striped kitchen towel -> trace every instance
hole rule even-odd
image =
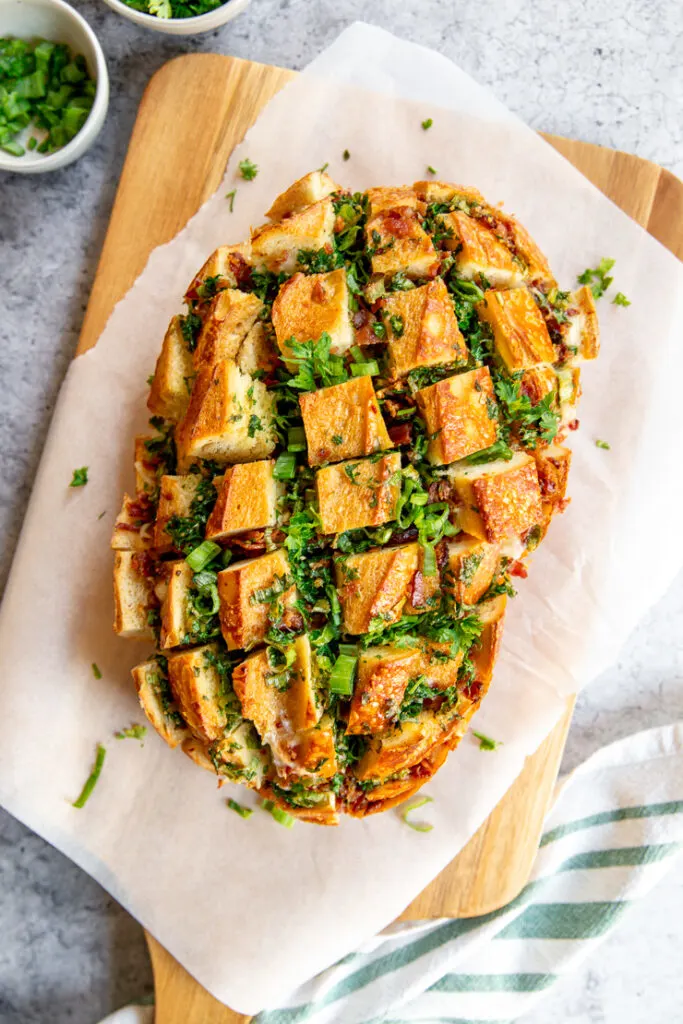
[[[683,723],[639,733],[602,749],[564,780],[550,815],[530,881],[516,899],[502,909],[477,918],[400,923],[395,925],[297,990],[281,1008],[260,1012],[252,1024],[479,1024],[508,1024],[521,1018],[606,937],[632,903],[648,893],[683,848]],[[416,833],[416,853],[428,836]],[[123,1024],[115,1014],[106,1024]]]

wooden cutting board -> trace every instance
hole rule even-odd
[[[129,147],[79,343],[79,354],[95,344],[116,302],[122,298],[142,270],[152,249],[172,238],[219,185],[229,156],[269,99],[296,74],[291,71],[218,55],[194,54],[172,59],[153,76],[143,97]],[[404,919],[475,916],[496,909],[514,897],[527,881],[556,779],[573,708],[571,700],[562,719],[533,756],[529,757],[523,772],[466,847],[404,912]],[[683,183],[657,165],[621,152],[547,135],[546,139],[618,205],[672,251],[683,259]],[[218,1003],[148,934],[156,985],[156,1024],[246,1024],[249,1020]]]

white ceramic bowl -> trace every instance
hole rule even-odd
[[[81,15],[63,0],[0,0],[0,37],[10,36],[28,40],[37,37],[69,45],[73,52],[84,55],[89,72],[96,82],[96,93],[93,106],[85,123],[76,136],[62,148],[51,153],[41,154],[35,150],[27,152],[19,158],[0,151],[0,170],[31,174],[43,173],[67,166],[85,153],[94,142],[102,127],[107,113],[109,98],[109,81],[103,52],[93,32]],[[30,133],[30,127],[18,138],[21,143]]]
[[[189,18],[164,19],[153,15],[135,10],[120,0],[104,0],[110,8],[130,20],[145,27],[162,33],[180,35],[192,35],[211,31],[230,21],[245,10],[252,0],[228,0],[219,7],[207,13]]]

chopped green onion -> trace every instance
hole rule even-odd
[[[428,130],[433,124],[433,119],[431,118],[427,118],[421,122],[421,127],[422,125],[423,130]]]
[[[10,155],[19,157],[24,155],[25,149],[19,144],[13,141],[6,142],[0,146],[2,150]]]
[[[72,806],[79,809],[84,807],[94,788],[99,778],[104,762],[106,754],[106,749],[102,744],[98,744],[97,749],[96,759],[91,772],[83,787],[79,796]]]
[[[612,301],[614,304],[625,307],[629,306],[632,302],[621,292],[617,292],[615,296]]]
[[[379,368],[378,363],[374,360],[370,360],[362,363],[352,363],[350,367],[351,372],[354,377],[358,377],[368,375],[379,375]]]
[[[481,750],[490,751],[496,750],[498,746],[502,745],[502,741],[497,741],[479,732],[473,731],[473,735],[479,740],[479,745]]]
[[[610,450],[610,444],[603,440],[596,440],[595,443],[596,447],[606,450]]]
[[[428,543],[423,543],[422,547],[423,553],[423,565],[422,569],[424,576],[435,576],[437,573],[437,565],[435,553],[433,545]]]
[[[345,644],[341,643],[339,646],[339,651],[340,655],[344,655],[355,659],[357,656],[357,646],[354,644]]]
[[[84,486],[88,481],[88,467],[82,467],[73,471],[72,480],[69,485],[72,488]]]
[[[366,361],[366,357],[364,352],[362,348],[357,345],[351,347],[350,351],[354,361],[357,363],[362,363]]]
[[[238,802],[231,798],[228,798],[227,802],[227,806],[241,817],[247,819],[251,817],[253,813],[253,810],[242,805]]]
[[[134,724],[131,726],[123,729],[115,733],[115,738],[119,740],[129,738],[136,739],[142,742],[146,735],[147,731],[147,727],[138,724]]]
[[[283,453],[277,458],[273,473],[274,478],[278,480],[286,480],[294,478],[296,471],[296,459],[294,453]]]
[[[287,448],[288,452],[302,452],[306,450],[306,439],[304,427],[294,427],[288,430],[288,439]]]
[[[430,174],[435,175],[438,173],[436,169],[430,165],[427,165],[427,170]]]
[[[196,573],[200,572],[215,556],[221,552],[220,546],[212,541],[205,540],[192,550],[187,556],[186,560],[191,569]]]
[[[264,810],[271,814],[274,819],[280,824],[291,829],[295,822],[295,818],[280,808],[272,801],[268,799],[263,799],[260,805]]]
[[[99,680],[102,679],[102,673],[97,664],[93,662],[91,666],[94,678]]]
[[[401,816],[403,821],[412,829],[419,832],[428,832],[433,829],[433,825],[425,823],[419,823],[409,820],[408,815],[426,805],[434,801],[432,797],[425,796],[410,805],[403,811]]]
[[[417,506],[422,506],[426,505],[428,501],[428,497],[427,493],[423,492],[419,492],[410,495],[410,504]]]
[[[357,662],[357,657],[346,654],[340,654],[333,667],[329,680],[329,692],[347,696],[352,695],[354,686],[354,678]]]

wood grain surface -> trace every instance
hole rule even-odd
[[[95,344],[116,302],[126,294],[156,246],[170,240],[219,186],[228,158],[264,105],[296,73],[219,55],[192,54],[170,61],[153,76],[142,99],[78,346],[79,354]],[[518,893],[528,878],[556,779],[574,704],[569,700],[566,713],[535,754],[528,758],[523,772],[466,847],[406,910],[402,918],[474,916],[502,906]],[[627,154],[551,135],[545,138],[620,207],[673,252],[683,259],[683,184],[660,166]],[[250,1020],[217,1002],[148,934],[156,987],[156,1024],[246,1024]]]

